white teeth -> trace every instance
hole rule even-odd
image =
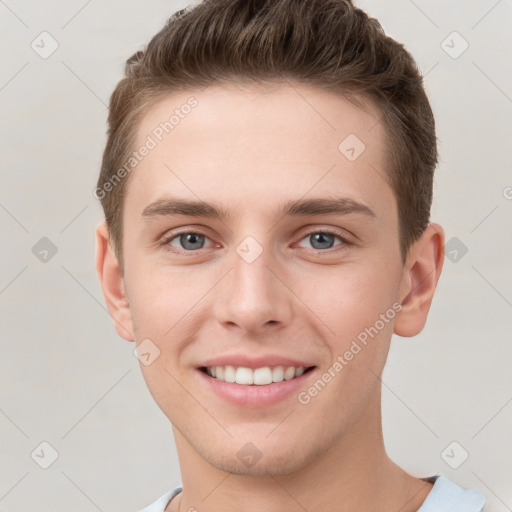
[[[280,382],[285,379],[284,378],[284,371],[283,366],[276,366],[272,371],[272,378],[273,382]]]
[[[237,384],[252,385],[254,382],[254,373],[251,369],[243,367],[238,367],[236,370],[236,374],[235,381]]]
[[[244,385],[266,385],[277,382],[281,382],[284,380],[290,380],[303,374],[306,368],[302,367],[289,367],[277,366],[272,368],[268,367],[263,367],[255,369],[244,367],[235,367],[231,365],[224,366],[208,367],[207,370],[208,375],[222,381]]]
[[[230,365],[226,365],[224,369],[224,381],[231,383],[235,382],[236,380],[236,376],[235,369],[234,367]]]
[[[270,384],[273,382],[272,373],[271,369],[268,367],[262,367],[264,368],[259,368],[254,370],[254,384],[259,385],[265,385]]]
[[[291,380],[295,375],[295,368],[292,367],[288,367],[284,372],[284,380]]]

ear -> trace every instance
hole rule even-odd
[[[420,333],[425,325],[430,307],[441,272],[444,260],[444,245],[445,235],[442,227],[437,224],[430,224],[426,229],[420,239],[411,246],[405,263],[400,289],[400,295],[402,308],[395,318],[394,330],[395,334],[405,337],[411,337]]]
[[[122,338],[128,341],[134,341],[133,328],[133,324],[122,273],[115,253],[111,246],[108,228],[104,221],[96,227],[96,269],[109,312],[113,320],[116,331]]]

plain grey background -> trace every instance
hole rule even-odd
[[[183,1],[142,0],[0,1],[0,31],[3,51],[0,71],[1,145],[0,229],[2,243],[0,273],[1,349],[0,368],[0,511],[136,511],[181,483],[170,423],[150,397],[133,352],[134,345],[118,338],[106,309],[95,271],[94,227],[103,219],[99,202],[93,197],[105,136],[108,99],[123,70],[125,59],[148,42],[174,11],[188,4]],[[427,325],[422,334],[412,339],[394,338],[383,380],[383,424],[387,452],[401,467],[420,477],[442,473],[463,487],[480,489],[487,494],[490,512],[512,511],[512,343],[511,225],[512,215],[512,67],[512,2],[508,0],[455,1],[365,0],[357,3],[380,21],[388,34],[406,45],[421,68],[436,117],[440,156],[432,218],[446,229],[449,253]]]

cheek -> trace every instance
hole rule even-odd
[[[201,300],[213,285],[204,272],[182,272],[156,265],[130,273],[129,278],[130,306],[136,339],[138,343],[147,343],[157,355],[148,366],[141,361],[140,365],[143,376],[154,399],[165,410],[170,410],[187,399],[187,395],[178,382],[184,382],[188,377],[188,368],[183,366],[183,358],[187,353],[191,341],[196,336],[198,325],[207,320],[211,311],[204,307]]]
[[[133,278],[129,279],[130,307],[135,330],[135,339],[154,338],[158,340],[163,340],[175,336],[176,331],[187,321],[187,316],[208,289],[204,281],[192,273],[172,273],[167,269],[154,268],[147,271],[140,271],[133,274]]]
[[[142,375],[155,402],[165,411],[175,410],[189,399],[186,392],[179,383],[186,379],[186,369],[180,367],[179,363],[181,355],[193,333],[191,328],[192,310],[204,292],[182,276],[171,276],[162,269],[155,269],[133,273],[129,289],[131,295],[130,306],[135,333],[135,338],[142,348],[145,343],[151,354],[151,361],[148,365],[139,355]]]
[[[385,334],[392,330],[392,319],[394,315],[393,305],[398,292],[398,278],[391,270],[383,271],[376,266],[343,268],[315,280],[315,286],[304,292],[307,298],[306,302],[317,316],[322,319],[335,338],[346,341],[356,337],[360,333],[374,325],[380,318],[388,312],[384,326],[379,322],[377,326]]]
[[[373,267],[364,270],[360,267],[352,272],[340,272],[338,278],[334,278],[315,280],[316,286],[307,293],[308,305],[318,318],[322,320],[324,340],[330,353],[330,358],[319,374],[319,379],[326,383],[326,392],[318,392],[325,386],[321,383],[305,390],[302,398],[318,411],[325,410],[335,424],[343,424],[348,417],[355,417],[375,387],[387,359],[397,305],[395,301],[396,286],[395,277],[391,271],[385,272]],[[333,402],[341,405],[338,407],[332,407]]]

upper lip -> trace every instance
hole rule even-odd
[[[315,365],[306,361],[278,355],[270,355],[250,356],[242,354],[227,354],[207,359],[202,362],[198,367],[210,367],[230,365],[236,367],[245,367],[253,369],[264,367],[284,366],[285,367],[302,367],[307,368]]]

